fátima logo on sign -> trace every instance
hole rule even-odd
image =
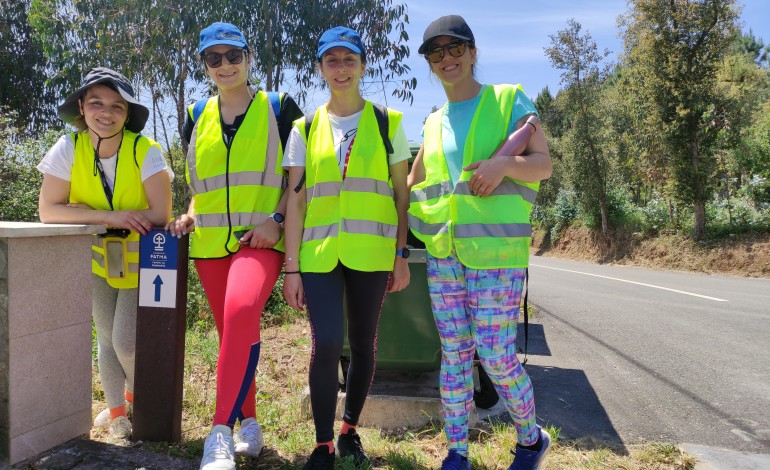
[[[151,261],[151,267],[158,269],[168,269],[168,255],[165,249],[166,238],[163,233],[157,233],[153,236],[152,240],[155,246],[153,251],[149,257]]]

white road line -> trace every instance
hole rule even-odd
[[[673,292],[702,298],[720,302],[728,302],[728,300],[722,299],[684,291],[669,288],[655,285],[622,279],[606,276],[571,270],[546,266],[530,263],[530,266],[532,266],[580,274],[624,282],[649,287],[665,290]]]

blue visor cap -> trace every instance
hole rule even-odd
[[[317,58],[320,59],[327,50],[336,47],[345,47],[357,54],[361,55],[362,59],[365,57],[363,44],[359,35],[356,31],[346,27],[338,26],[323,33],[319,40],[317,52]]]
[[[229,45],[239,47],[244,49],[248,49],[248,45],[244,36],[238,28],[232,24],[221,22],[215,22],[201,31],[200,36],[200,43],[198,53],[202,55],[207,48],[217,45]]]

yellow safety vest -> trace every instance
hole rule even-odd
[[[478,269],[528,267],[531,231],[530,212],[539,188],[539,183],[529,183],[505,178],[490,196],[483,198],[473,195],[467,185],[473,172],[462,171],[457,186],[453,187],[443,150],[442,137],[442,108],[428,117],[424,129],[424,147],[423,160],[427,179],[412,188],[410,196],[409,223],[413,233],[426,244],[427,251],[435,257],[444,258],[455,252],[459,260],[466,266]],[[481,97],[470,127],[464,149],[463,168],[479,160],[487,160],[506,137],[511,114],[517,93],[524,93],[520,85],[494,85],[486,88]]]
[[[190,258],[222,258],[238,251],[240,247],[235,231],[251,228],[266,221],[277,205],[283,192],[284,177],[281,165],[282,153],[276,118],[269,107],[266,93],[259,91],[251,102],[246,114],[229,147],[223,141],[218,97],[210,98],[195,125],[187,155],[186,178],[193,197],[196,228],[191,235]],[[283,236],[273,249],[284,251]]]
[[[126,230],[127,236],[96,235],[92,244],[92,272],[107,280],[113,288],[136,288],[138,284],[139,246],[139,233]],[[122,142],[119,151],[113,195],[113,210],[143,210],[149,207],[141,177],[141,168],[151,146],[160,147],[157,143],[146,137],[124,129]],[[98,172],[94,172],[94,149],[87,131],[77,134],[70,134],[75,146],[69,199],[71,203],[83,203],[97,210],[111,210]]]
[[[345,180],[341,176],[326,105],[319,107],[313,120],[306,146],[306,185],[307,207],[299,256],[301,271],[306,272],[330,272],[339,262],[352,269],[368,272],[393,270],[398,220],[389,173],[389,162],[371,102],[367,101],[363,109],[350,155]],[[392,141],[402,117],[401,113],[388,109],[389,135]],[[301,136],[305,136],[305,118],[294,121]]]

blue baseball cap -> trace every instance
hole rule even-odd
[[[317,53],[317,58],[320,59],[327,50],[336,47],[345,47],[357,54],[361,55],[363,60],[365,57],[364,47],[359,34],[355,31],[346,27],[338,26],[324,32],[319,39]]]
[[[200,36],[200,44],[198,52],[201,54],[209,47],[222,44],[240,47],[244,49],[249,49],[245,38],[241,31],[233,24],[221,22],[215,22],[201,31]]]

